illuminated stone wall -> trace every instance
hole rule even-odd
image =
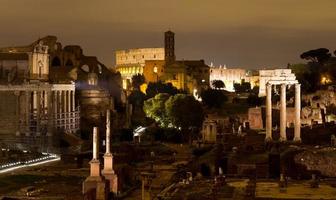
[[[242,81],[243,80],[248,81],[247,78],[247,71],[244,69],[228,69],[224,67],[210,67],[210,84],[215,80],[220,80],[224,82],[225,86],[225,90],[230,91],[234,91],[234,84],[237,83],[241,83]]]
[[[136,64],[140,64],[142,66],[144,65],[146,60],[164,60],[164,48],[141,48],[137,49],[133,49],[123,50],[116,51],[116,64],[117,66],[122,65]]]

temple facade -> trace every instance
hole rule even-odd
[[[32,148],[36,148],[41,151],[47,151],[52,149],[52,139],[58,132],[73,133],[79,129],[79,108],[75,100],[75,85],[73,82],[63,83],[51,83],[49,77],[49,62],[50,56],[48,50],[48,46],[43,44],[43,42],[37,42],[31,50],[21,48],[15,49],[9,49],[3,48],[0,52],[0,113],[2,120],[0,122],[1,145],[13,148],[19,148],[23,149]]]

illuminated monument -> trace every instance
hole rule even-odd
[[[171,31],[164,32],[164,48],[158,48],[136,49],[124,50],[116,52],[116,69],[121,73],[123,80],[123,88],[126,89],[130,83],[133,75],[138,74],[143,74],[147,83],[160,81],[166,83],[170,83],[177,88],[184,90],[192,94],[193,93],[199,91],[203,88],[208,87],[209,83],[209,66],[205,64],[204,60],[176,60],[175,49],[175,33]]]
[[[265,141],[272,141],[272,86],[277,87],[275,86],[280,85],[280,141],[287,141],[286,132],[287,123],[286,116],[287,118],[286,105],[286,87],[293,85],[295,86],[295,109],[294,132],[294,141],[301,142],[301,87],[296,78],[294,74],[292,74],[290,69],[278,69],[274,70],[260,70],[260,83],[265,83],[260,85],[260,91],[259,96],[263,96],[263,88],[266,88],[266,136]]]

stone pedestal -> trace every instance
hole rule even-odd
[[[89,164],[90,164],[90,176],[83,182],[83,186],[82,191],[84,195],[89,196],[91,198],[95,197],[96,200],[107,200],[109,195],[109,190],[108,183],[102,175],[101,177],[100,168],[100,162],[98,158],[98,151],[99,153],[98,146],[98,128],[94,126],[93,131],[93,157]]]
[[[93,192],[91,191],[95,191],[95,195],[97,200],[107,200],[108,198],[108,189],[107,185],[108,185],[105,180],[101,175],[100,177],[100,164],[99,160],[93,159],[90,163],[90,176],[83,182],[83,186],[82,190],[83,194],[87,194]]]
[[[105,154],[104,157],[104,169],[102,170],[102,174],[109,183],[109,188],[111,193],[112,192],[115,194],[117,194],[118,190],[118,182],[117,173],[116,175],[113,169],[113,158],[112,154]]]

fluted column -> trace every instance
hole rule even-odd
[[[272,85],[268,83],[266,85],[266,136],[265,140],[267,141],[271,141],[272,139]]]
[[[295,84],[295,119],[294,136],[294,141],[300,142],[301,140],[301,89],[300,84]]]
[[[280,141],[286,141],[286,108],[286,84],[281,84],[280,102]]]

